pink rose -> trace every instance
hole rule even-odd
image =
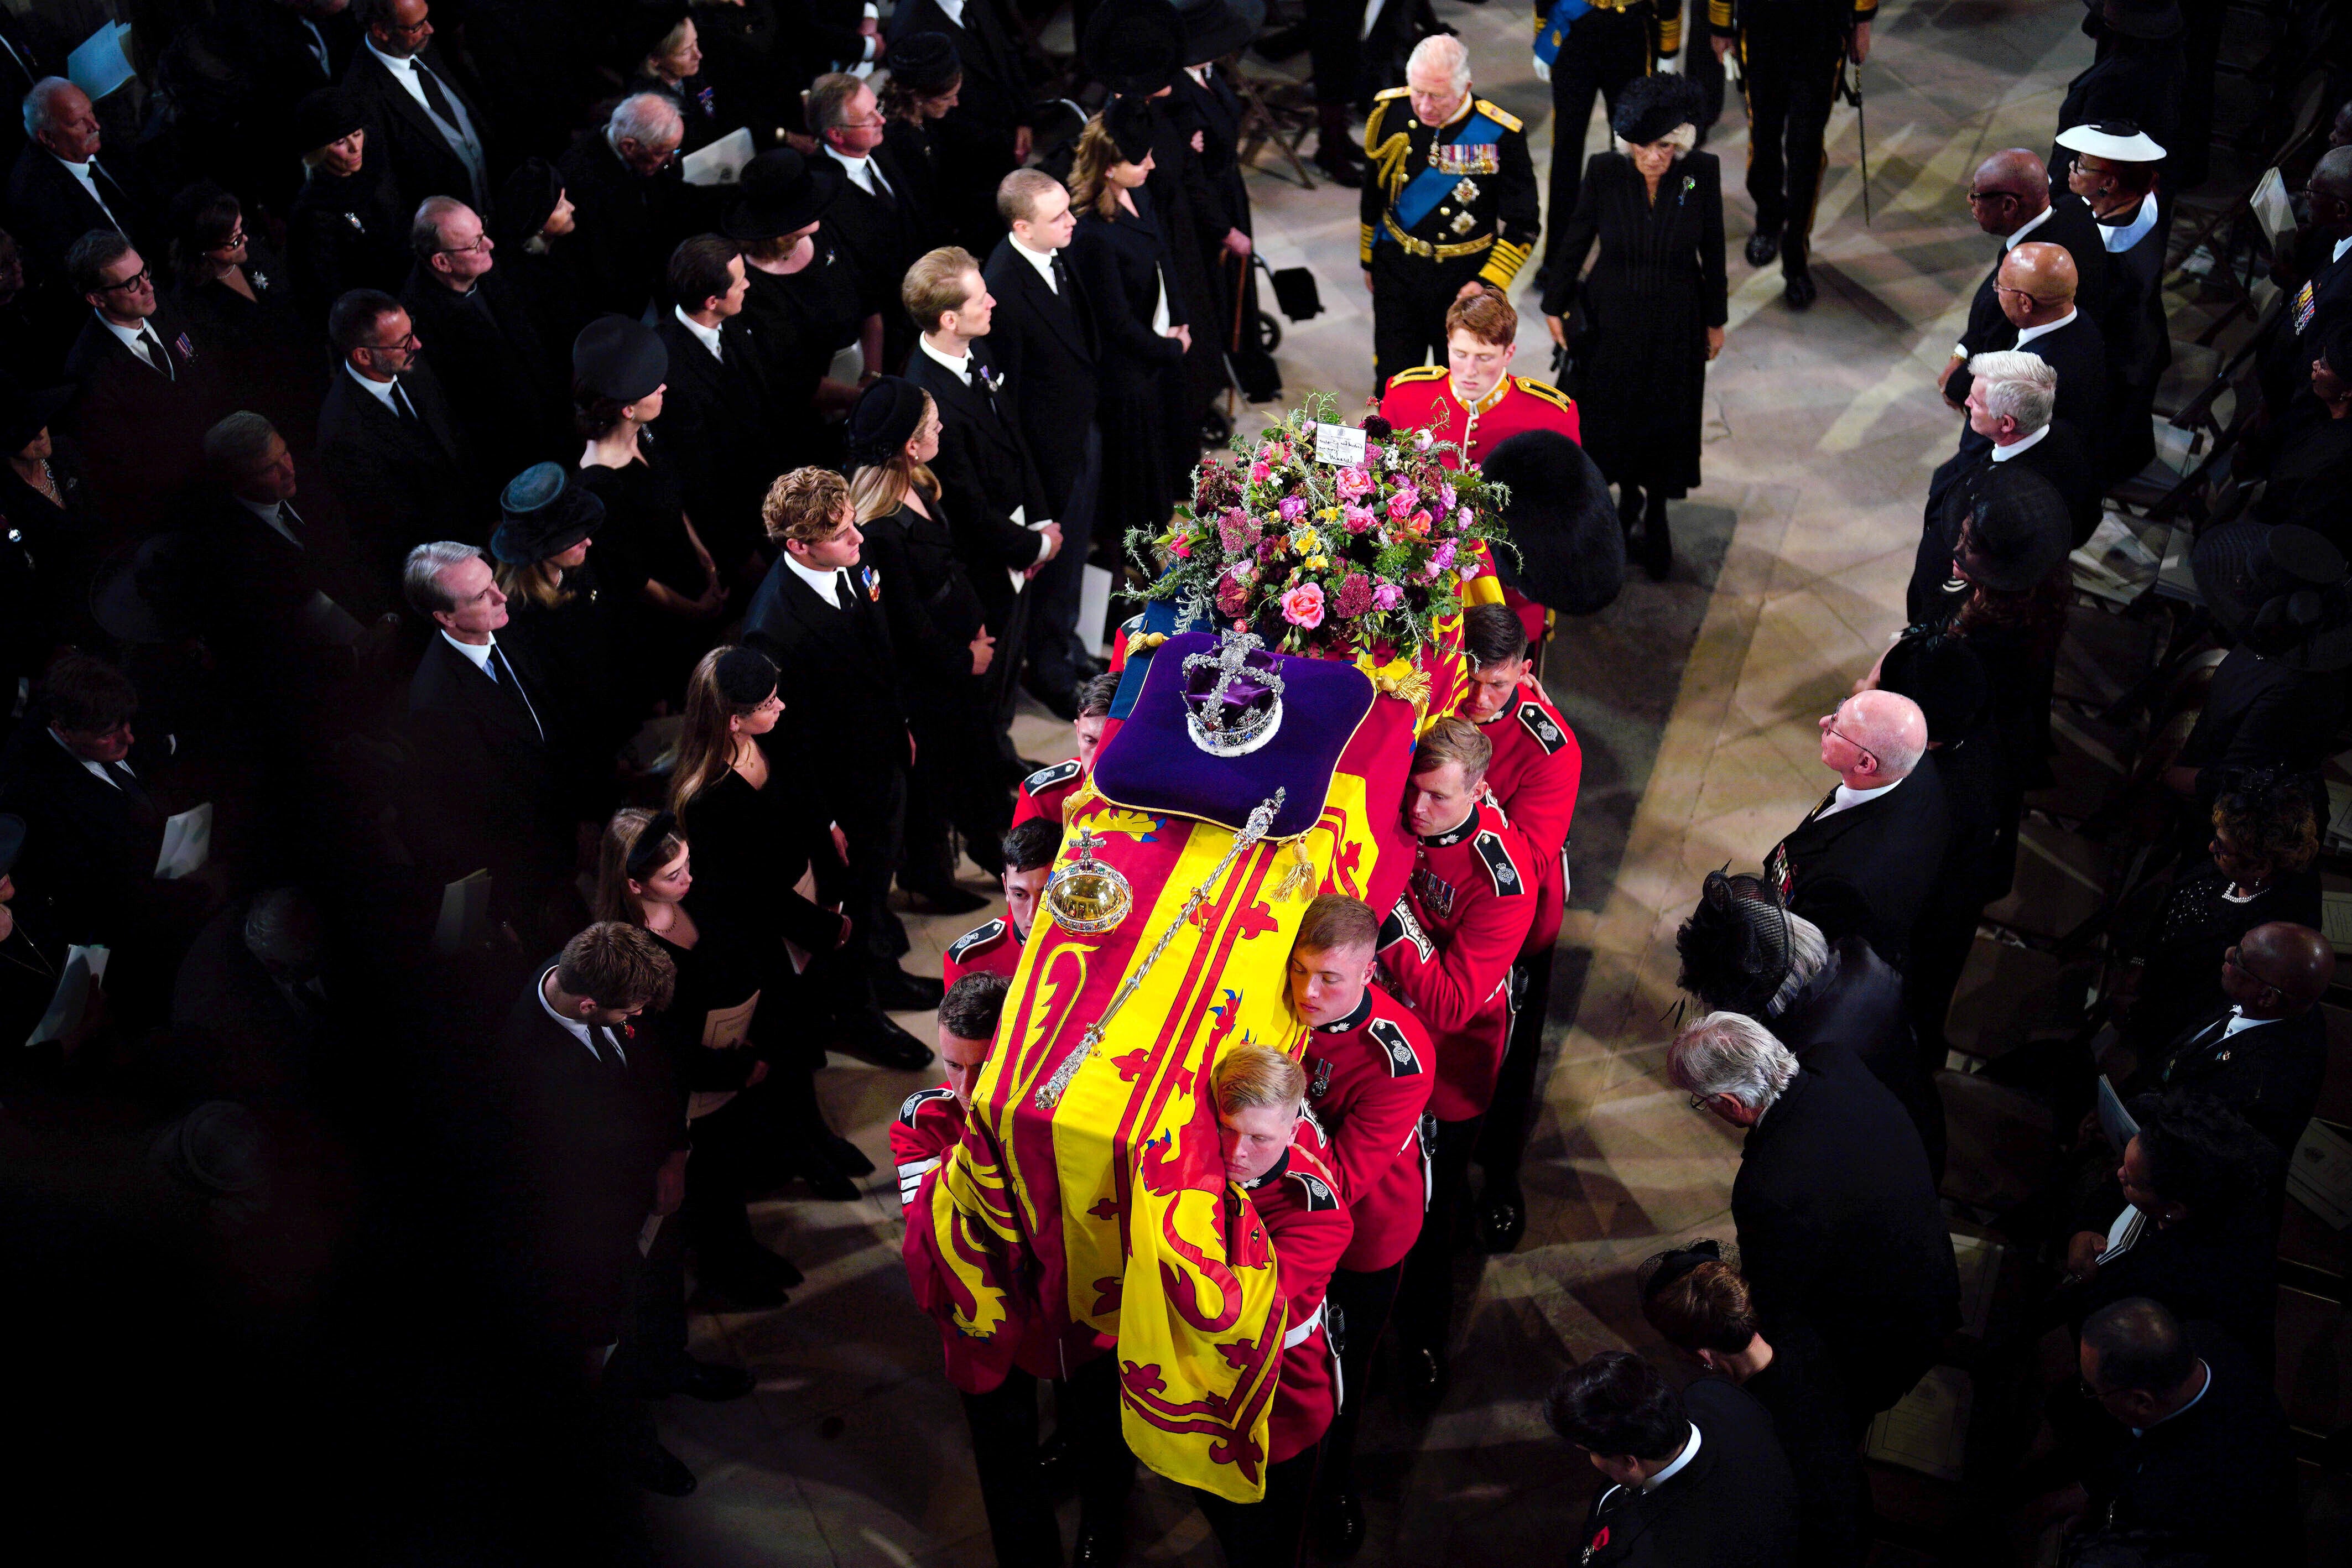
[[[1403,591],[1398,585],[1382,580],[1374,585],[1372,597],[1374,608],[1381,611],[1389,611],[1396,608],[1402,602]]]
[[[1192,552],[1192,546],[1189,538],[1181,537],[1171,542],[1170,553],[1177,559],[1189,559]]]
[[[1265,460],[1261,459],[1252,463],[1249,471],[1250,480],[1254,483],[1265,482],[1272,473],[1271,467]]]
[[[1458,527],[1467,528],[1473,520],[1472,511],[1465,504],[1457,508],[1454,517],[1454,522]]]
[[[1433,558],[1433,565],[1440,572],[1453,566],[1457,549],[1454,540],[1448,539],[1441,543]]]
[[[1386,508],[1390,517],[1401,520],[1411,517],[1415,511],[1419,499],[1417,492],[1409,483],[1392,494],[1389,498]]]
[[[1428,429],[1424,428],[1415,432],[1412,438],[1414,448],[1419,451],[1426,452],[1433,445],[1435,439],[1433,433]]]
[[[1375,515],[1369,509],[1360,506],[1349,505],[1343,507],[1343,525],[1349,533],[1360,535],[1373,528]]]
[[[1322,588],[1315,582],[1307,582],[1290,590],[1282,596],[1281,606],[1284,618],[1294,625],[1310,630],[1320,625],[1324,618],[1325,598]]]
[[[1455,493],[1450,483],[1441,483],[1439,489],[1440,504],[1438,510],[1442,513],[1454,509],[1456,497]]]
[[[1341,497],[1351,498],[1364,495],[1373,488],[1372,477],[1361,468],[1349,465],[1340,469],[1336,477],[1336,487]]]
[[[1285,522],[1295,522],[1307,511],[1307,503],[1303,497],[1296,496],[1284,497],[1278,503],[1276,511]]]

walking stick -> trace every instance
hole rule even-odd
[[[1841,72],[1841,96],[1857,110],[1857,133],[1866,228],[1872,220],[1871,193],[1866,135],[1866,115],[1860,77],[1861,62],[1853,58],[1851,32],[1846,63],[1852,68]]]

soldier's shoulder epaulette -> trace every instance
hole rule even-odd
[[[1507,896],[1525,894],[1528,887],[1501,835],[1493,830],[1480,830],[1474,841],[1474,850],[1486,867],[1497,894]]]
[[[1490,100],[1481,98],[1474,100],[1476,110],[1509,131],[1517,132],[1524,131],[1524,124],[1518,118]]]
[[[1447,376],[1450,372],[1449,368],[1444,365],[1425,365],[1414,367],[1397,372],[1391,377],[1391,386],[1403,382],[1433,381]]]
[[[1286,1178],[1297,1183],[1302,1190],[1307,1209],[1310,1212],[1335,1210],[1341,1206],[1332,1181],[1319,1161],[1314,1162],[1316,1168],[1304,1170],[1297,1168],[1300,1162],[1294,1160],[1291,1167],[1285,1172]]]
[[[1517,710],[1517,718],[1547,755],[1556,754],[1568,744],[1567,733],[1538,701],[1528,699],[1521,702]]]
[[[1517,389],[1564,411],[1573,411],[1575,407],[1574,400],[1552,384],[1522,376],[1514,376],[1512,380]]]
[[[967,932],[956,939],[946,951],[947,956],[961,963],[969,954],[993,944],[1008,932],[1008,925],[1004,918],[999,917],[991,920]]]
[[[1074,780],[1081,770],[1081,764],[1074,758],[1039,769],[1024,779],[1022,787],[1032,798]]]
[[[954,1099],[953,1091],[941,1085],[917,1091],[907,1097],[902,1103],[898,1118],[900,1124],[912,1128],[916,1125],[920,1108],[926,1103],[942,1099]]]
[[[1419,1057],[1404,1030],[1395,1020],[1375,1017],[1366,1028],[1366,1034],[1383,1050],[1392,1077],[1417,1075],[1423,1071]]]
[[[1408,95],[1410,88],[1400,86],[1380,90],[1375,95],[1375,102],[1384,102],[1403,98]]]

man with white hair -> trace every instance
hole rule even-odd
[[[411,222],[413,268],[400,296],[417,335],[430,345],[436,372],[461,425],[484,450],[497,452],[500,466],[517,470],[539,460],[574,456],[578,440],[569,421],[569,364],[559,374],[555,357],[542,342],[526,302],[497,267],[494,242],[475,210],[453,197],[435,196],[419,204]]]
[[[6,185],[8,229],[41,267],[54,274],[62,271],[66,254],[75,241],[91,230],[112,229],[135,241],[153,239],[152,198],[126,159],[121,168],[100,161],[102,132],[89,99],[70,81],[55,77],[41,78],[23,99],[22,112],[26,142],[16,157]]]
[[[351,11],[363,33],[341,84],[377,131],[405,206],[436,194],[464,198],[478,211],[488,210],[492,191],[480,111],[461,89],[431,42],[435,33],[427,0],[355,0]]]
[[[1506,294],[1540,233],[1539,196],[1521,120],[1488,100],[1473,96],[1468,54],[1457,37],[1441,33],[1423,39],[1409,57],[1405,86],[1380,92],[1368,120],[1364,145],[1369,163],[1360,195],[1360,258],[1373,302],[1376,396],[1398,371],[1446,357],[1445,315],[1452,303],[1488,284]]]
[[[1858,933],[1887,961],[1900,967],[1907,956],[1911,934],[1937,877],[1949,834],[1949,810],[1937,770],[1920,767],[1929,738],[1925,716],[1915,701],[1892,693],[1871,689],[1848,697],[1820,722],[1822,763],[1841,780],[1808,818],[1779,843],[1764,862],[1765,880],[1780,892],[1788,908],[1815,923],[1831,941]]]
[[[1969,442],[1937,468],[1929,486],[1919,547],[1906,605],[1912,623],[1941,618],[1947,604],[1947,586],[1953,581],[1952,556],[1963,521],[1975,508],[1987,478],[2001,465],[2013,463],[2047,479],[2064,500],[2072,528],[2072,545],[2079,547],[2097,527],[2104,486],[2082,435],[2069,422],[2053,422],[2060,378],[2055,368],[2032,351],[2011,350],[1975,355],[1966,404],[1969,432],[1982,440]]]
[[[1858,1442],[1871,1417],[1900,1399],[1935,1361],[1942,1336],[1958,1323],[1958,1270],[1920,1137],[1900,1103],[1840,1045],[1823,1041],[1801,1063],[1761,1023],[1743,1014],[1718,1011],[1684,1029],[1668,1048],[1668,1079],[1699,1108],[1747,1132],[1731,1201],[1741,1261],[1765,1335],[1804,1330],[1817,1336],[1840,1374],[1851,1439]]]
[[[556,163],[565,193],[574,205],[584,303],[593,312],[613,312],[638,320],[659,287],[670,252],[688,231],[689,196],[677,162],[686,129],[677,102],[661,92],[646,91],[625,96],[614,106],[603,131],[582,137]]]

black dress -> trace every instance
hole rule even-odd
[[[775,390],[781,424],[800,435],[793,450],[781,455],[784,468],[813,464],[837,467],[843,445],[839,420],[820,421],[814,407],[819,382],[825,377],[836,354],[857,341],[863,319],[858,281],[821,228],[813,238],[815,252],[808,265],[793,274],[778,275],[747,264],[749,285],[742,317],[759,350],[770,386]]]
[[[941,157],[937,120],[921,124],[894,118],[885,129],[883,146],[894,169],[905,175],[906,194],[919,215],[919,239],[927,248],[951,243],[951,231],[940,202]]]
[[[1573,392],[1580,404],[1582,444],[1610,480],[1678,497],[1700,484],[1700,450],[1706,363],[1706,330],[1725,325],[1727,309],[1719,165],[1713,154],[1693,152],[1677,160],[1662,177],[1654,204],[1631,157],[1614,152],[1597,154],[1588,162],[1576,208],[1553,252],[1554,274],[1541,306],[1546,316],[1565,316],[1572,303],[1583,307],[1575,339]],[[1590,277],[1577,281],[1597,239],[1600,254]]]
[[[996,749],[982,677],[972,674],[970,643],[982,628],[982,601],[954,554],[952,534],[943,516],[927,517],[903,503],[896,511],[863,523],[865,559],[879,572],[882,605],[918,749],[908,804],[903,882],[929,891],[952,881],[955,860],[945,831],[951,825],[961,831],[975,862],[985,871],[997,871],[1003,834],[1011,824],[1010,800],[995,777]],[[997,658],[1017,658],[1017,653],[999,647]]]
[[[0,459],[0,510],[9,530],[22,537],[13,542],[27,556],[47,613],[45,635],[94,649],[106,643],[89,610],[91,584],[109,549],[116,545],[93,510],[79,448],[70,438],[53,434],[49,472],[63,506],[19,476],[11,464]]]
[[[666,698],[676,704],[696,661],[713,640],[715,625],[654,607],[646,598],[646,585],[657,582],[688,601],[701,597],[708,580],[688,533],[681,477],[672,470],[652,431],[640,431],[638,460],[617,469],[592,464],[582,467],[583,485],[604,502],[606,516],[593,546],[601,580],[621,600],[625,645],[635,652],[624,667],[633,674],[644,704]]]
[[[318,413],[326,391],[327,359],[318,351],[315,328],[299,308],[289,267],[257,238],[249,238],[246,275],[255,295],[250,299],[217,279],[194,287],[183,285],[173,291],[173,303],[220,358],[214,370],[244,406],[264,413],[291,444],[299,449],[313,444]]]
[[[299,309],[320,330],[334,300],[350,289],[364,287],[397,294],[412,262],[407,243],[408,215],[390,171],[388,155],[369,146],[359,173],[345,177],[314,167],[292,204],[288,222],[288,265]]]
[[[707,906],[725,921],[763,941],[791,941],[814,956],[832,952],[840,935],[840,915],[824,905],[838,904],[845,895],[845,878],[819,807],[795,789],[782,770],[772,768],[766,787],[755,787],[731,768],[688,801],[679,815],[684,835],[693,848],[698,910]],[[813,869],[819,896],[814,902],[796,891],[794,883]]]
[[[551,608],[521,592],[509,596],[509,622],[499,636],[536,693],[543,694],[560,784],[578,821],[603,821],[619,802],[614,759],[647,714],[635,685],[625,677],[621,641],[628,622],[626,607],[599,581],[594,555],[602,550],[600,542],[587,560],[565,572],[562,586],[571,597]]]
[[[1163,234],[1148,188],[1131,190],[1135,213],[1116,206],[1109,219],[1089,210],[1079,218],[1068,254],[1096,312],[1102,344],[1098,363],[1098,410],[1103,457],[1096,529],[1119,539],[1129,528],[1165,524],[1198,453],[1198,432],[1186,424],[1181,342],[1152,331],[1154,314],[1164,291],[1170,326],[1187,322]]]

